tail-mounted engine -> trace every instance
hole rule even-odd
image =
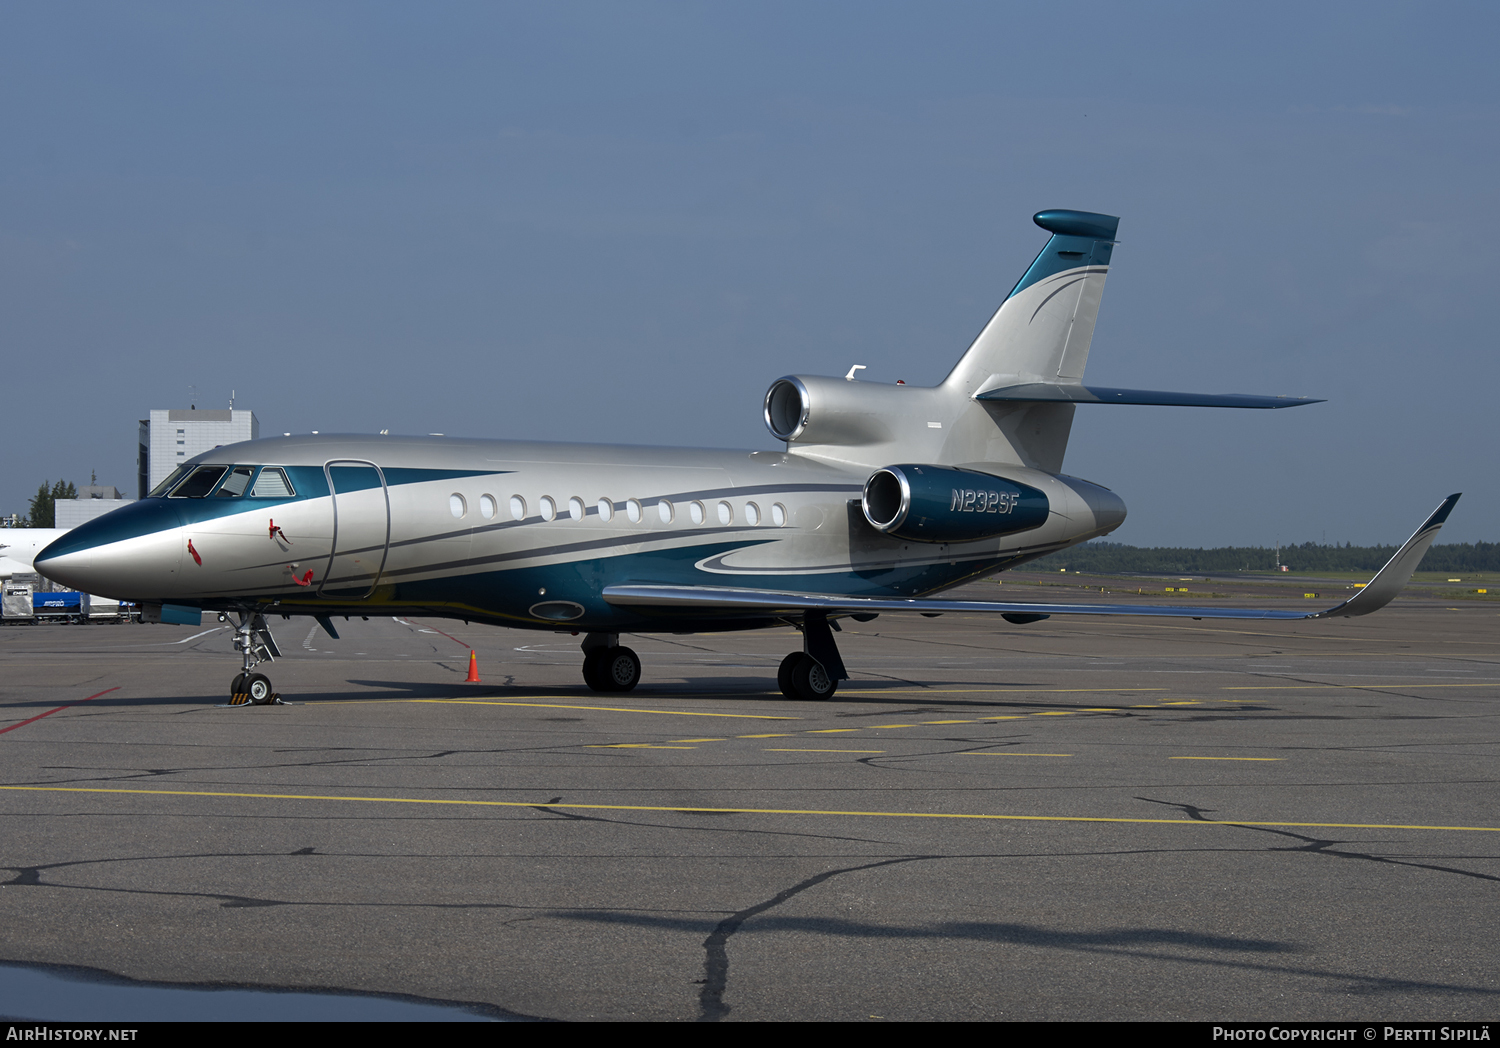
[[[926,465],[905,464],[886,467],[875,472],[863,487],[862,508],[869,523],[879,531],[901,539],[942,543],[980,540],[1038,527],[1047,521],[1051,509],[1046,494],[1036,488],[972,470]]]
[[[861,445],[887,442],[896,435],[894,428],[922,402],[927,390],[812,376],[786,376],[774,382],[767,392],[764,403],[764,419],[771,433],[780,440],[802,444]]]

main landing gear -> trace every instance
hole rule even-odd
[[[833,637],[834,628],[824,612],[809,612],[801,625],[805,650],[787,655],[778,668],[777,681],[782,693],[789,698],[800,700],[826,700],[833,696],[840,680],[849,678]],[[583,676],[588,688],[600,692],[624,692],[632,690],[640,680],[641,664],[635,652],[618,644],[618,633],[587,633],[581,646],[584,653]]]
[[[612,691],[625,692],[632,690],[639,682],[641,671],[641,663],[635,652],[629,648],[618,646],[618,634],[588,633],[582,643],[584,654],[583,675],[586,683],[592,690],[602,692]]]
[[[234,648],[242,653],[243,669],[232,681],[230,689],[231,696],[229,705],[267,705],[276,703],[278,697],[273,691],[268,677],[252,670],[261,662],[271,660],[281,655],[262,614],[258,612],[239,611],[234,613],[237,620]],[[227,621],[228,615],[220,614],[221,621]]]
[[[790,699],[817,701],[826,700],[833,696],[840,680],[849,678],[832,635],[832,629],[826,614],[810,613],[805,617],[802,627],[805,650],[788,654],[778,668],[777,681],[782,693]]]

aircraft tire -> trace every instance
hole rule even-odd
[[[789,699],[798,699],[799,697],[793,686],[792,675],[794,668],[801,659],[805,657],[804,652],[794,651],[786,656],[780,663],[777,674],[777,684],[782,694]]]
[[[244,682],[246,674],[243,671],[235,676],[231,684],[230,690],[231,700],[244,692]]]
[[[635,652],[628,647],[618,646],[606,650],[601,661],[601,675],[609,691],[627,692],[633,690],[639,681],[641,673],[641,663]]]
[[[257,673],[252,673],[245,678],[243,685],[250,698],[250,702],[255,705],[270,705],[274,700],[271,683],[265,675]]]
[[[810,656],[804,654],[792,669],[792,684],[798,698],[805,700],[822,701],[831,698],[837,689],[838,682],[827,673],[823,666]]]
[[[594,650],[586,655],[583,665],[583,677],[586,684],[592,691],[601,692],[613,690],[605,676],[604,669],[604,661],[608,651]]]

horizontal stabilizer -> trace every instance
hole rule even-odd
[[[1150,390],[1135,390],[1072,384],[1028,383],[986,390],[975,395],[976,400],[987,401],[1084,403],[1274,409],[1324,402],[1321,398],[1235,394],[1205,394]]]

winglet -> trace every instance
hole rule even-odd
[[[1363,589],[1353,597],[1316,617],[1352,617],[1371,613],[1385,606],[1404,588],[1461,495],[1456,493],[1447,497],[1422,525]]]

